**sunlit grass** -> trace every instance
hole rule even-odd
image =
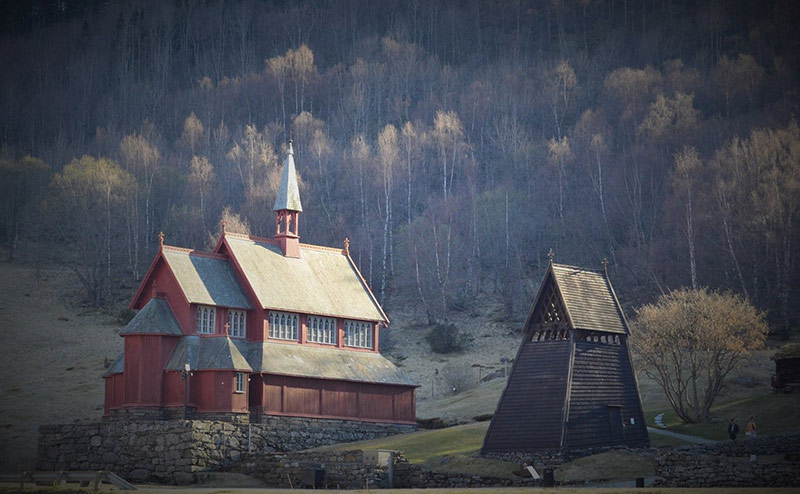
[[[380,449],[399,450],[404,452],[406,457],[410,463],[423,463],[429,460],[447,455],[468,455],[476,453],[480,450],[489,422],[480,422],[441,429],[420,431],[412,433],[365,441],[323,447],[318,450],[349,449]]]

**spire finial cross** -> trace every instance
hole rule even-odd
[[[228,337],[229,335],[230,323],[226,322],[224,326],[225,332],[225,336]]]
[[[159,243],[159,247],[163,247],[164,243],[164,235],[163,231],[159,233],[158,238]]]
[[[555,254],[552,248],[551,247],[548,253],[547,256],[550,264],[553,264]]]
[[[346,237],[344,241],[344,252],[347,256],[348,255],[350,254],[350,241],[348,237]]]

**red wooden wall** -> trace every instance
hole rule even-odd
[[[168,337],[156,335],[125,335],[124,384],[124,404],[128,405],[151,406],[162,406],[162,390],[163,370],[178,340],[176,337]]]
[[[108,414],[109,410],[123,405],[124,401],[124,381],[123,374],[119,373],[104,377],[105,383],[105,414]]]
[[[416,418],[414,388],[403,386],[394,386],[347,382],[285,376],[265,375],[263,379],[263,400],[261,405],[265,414],[300,416],[304,415],[333,418],[374,421],[415,423]],[[254,377],[251,386],[260,386],[259,380]]]
[[[174,277],[166,262],[162,258],[158,262],[151,276],[142,289],[139,299],[135,301],[133,308],[140,309],[145,306],[150,299],[157,293],[166,299],[184,333],[189,333],[194,330],[196,314],[194,308],[188,304],[180,287]]]

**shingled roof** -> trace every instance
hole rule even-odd
[[[573,266],[552,263],[549,267],[541,286],[540,291],[531,307],[526,327],[528,327],[535,310],[543,300],[552,283],[554,286],[564,304],[568,319],[574,329],[580,329],[625,334],[629,332],[626,320],[612,287],[604,271],[595,271]]]
[[[226,259],[205,254],[197,254],[189,250],[165,246],[162,252],[163,256],[176,278],[189,303],[221,306],[240,309],[251,309],[252,307],[236,279],[231,267]]]
[[[179,371],[185,369],[185,364],[189,362],[191,370],[231,370],[252,372],[252,368],[230,338],[217,336],[213,337],[202,337],[194,335],[190,335],[182,338],[176,347],[166,366],[166,370]]]
[[[231,255],[239,265],[263,308],[328,316],[389,322],[348,256],[339,250],[300,244],[300,258],[286,258],[279,247],[268,240],[234,234],[225,234],[225,241]]]
[[[154,297],[139,311],[120,333],[121,335],[140,334],[157,334],[181,336],[183,333],[175,317],[166,300],[158,297]]]
[[[289,145],[282,172],[282,177],[274,205],[273,210],[277,211],[282,210],[288,210],[301,212],[303,211],[301,203],[293,155],[292,141],[290,139]]]
[[[236,345],[247,358],[253,368],[253,372],[258,373],[341,380],[347,381],[411,386],[418,387],[411,377],[380,354],[369,352],[348,352],[332,348],[310,347],[277,343],[236,341]]]

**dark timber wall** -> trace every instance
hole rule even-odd
[[[551,448],[556,449],[560,447],[563,416],[572,342],[568,340],[553,340],[534,342],[526,340],[520,352],[496,413],[488,430],[484,446],[484,450],[496,452],[512,452],[533,449]]]
[[[633,446],[646,444],[648,440],[643,414],[639,406],[639,399],[626,345],[583,341],[577,341],[574,358],[568,418],[566,429],[565,448],[593,447],[602,444],[625,444]]]

